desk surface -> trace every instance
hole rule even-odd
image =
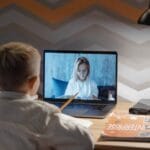
[[[135,142],[119,141],[102,141],[100,138],[100,134],[103,128],[106,121],[106,119],[90,119],[93,123],[93,124],[90,128],[91,131],[94,137],[94,139],[96,144],[95,145],[95,150],[125,150],[146,150],[150,149],[150,143],[146,142]],[[116,106],[113,111],[127,111],[128,113],[128,109],[132,104],[133,103],[125,100],[119,100],[117,105]]]

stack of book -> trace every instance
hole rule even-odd
[[[101,134],[101,139],[106,140],[123,140],[132,141],[130,140],[137,141],[150,141],[150,115],[135,115],[122,112],[113,112],[108,116],[107,121],[103,130]]]

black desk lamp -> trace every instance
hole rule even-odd
[[[149,6],[148,7],[143,13],[138,20],[138,24],[149,25],[150,25],[150,0],[149,1]]]

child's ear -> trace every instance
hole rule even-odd
[[[34,76],[28,79],[28,87],[29,89],[33,89],[35,82],[36,84],[37,76]]]

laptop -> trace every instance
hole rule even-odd
[[[44,101],[48,102],[60,107],[72,96],[76,95],[72,102],[63,109],[62,112],[69,115],[77,117],[103,118],[113,109],[117,102],[117,52],[113,51],[84,51],[62,50],[44,50],[43,57],[43,97]]]

